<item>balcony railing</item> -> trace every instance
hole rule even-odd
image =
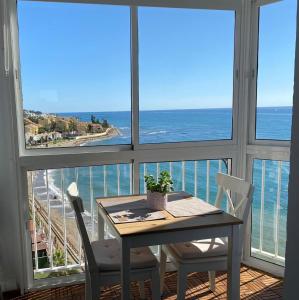
[[[251,251],[253,256],[284,266],[285,260],[286,228],[287,210],[289,166],[289,162],[269,160],[254,160],[253,169],[253,183],[255,187],[252,209],[252,238],[251,236],[252,246]]]
[[[76,181],[85,206],[84,220],[91,240],[97,240],[97,214],[95,198],[105,196],[132,194],[132,164],[117,164],[111,165],[95,166],[54,170],[41,170],[28,172],[28,181],[31,188],[29,192],[29,200],[31,216],[33,223],[31,235],[32,239],[32,253],[35,278],[60,274],[64,275],[79,271],[83,265],[84,259],[81,244],[81,240],[75,223],[74,214],[65,194],[67,187],[72,181]],[[264,259],[269,259],[273,262],[284,264],[285,223],[284,212],[285,211],[288,165],[284,162],[262,161],[256,160],[254,164],[253,181],[255,188],[253,203],[252,226],[252,255]],[[221,160],[211,160],[145,163],[140,164],[140,192],[146,192],[146,187],[143,179],[145,174],[151,174],[157,177],[162,170],[168,170],[173,177],[175,191],[182,190],[214,204],[217,191],[216,176],[217,172],[231,173],[231,160],[226,158]],[[38,242],[39,240],[46,246],[47,260],[41,256],[42,249]],[[274,208],[271,215],[268,211],[269,202]],[[273,233],[273,238],[269,236],[270,226]],[[275,188],[275,197],[269,198],[272,193]],[[268,247],[273,242],[274,247]],[[228,209],[224,205],[223,209]]]

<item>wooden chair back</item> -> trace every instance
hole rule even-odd
[[[84,210],[83,202],[79,195],[76,183],[72,182],[69,186],[67,190],[67,195],[71,203],[75,213],[75,217],[77,226],[81,237],[85,256],[85,262],[88,265],[84,268],[88,268],[89,272],[93,273],[98,273],[96,262],[85,225],[83,219],[82,214]]]
[[[243,224],[240,229],[240,242],[241,248],[243,244],[245,225],[248,220],[251,204],[253,191],[254,189],[252,184],[242,179],[225,174],[221,173],[217,173],[216,180],[218,185],[218,189],[215,206],[219,208],[221,207],[221,202],[225,199],[224,195],[226,196],[228,203],[229,209],[229,213],[242,220],[243,220]]]

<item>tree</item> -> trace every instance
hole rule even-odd
[[[100,124],[99,118],[98,120],[95,115],[91,115],[91,123],[96,124]]]
[[[88,124],[87,129],[87,133],[91,133],[92,131],[92,125],[90,124]]]
[[[50,129],[50,131],[56,131],[56,122],[53,120],[51,120]]]
[[[69,123],[69,130],[70,132],[77,131],[77,124],[76,123],[72,118]]]
[[[109,124],[107,120],[105,118],[102,123],[103,128],[108,128],[109,126]]]
[[[53,256],[53,265],[56,266],[63,266],[65,264],[65,260],[64,253],[61,249],[57,248],[54,253]]]
[[[46,129],[43,127],[39,127],[38,129],[38,133],[41,134],[46,132]]]
[[[38,122],[39,118],[36,116],[29,116],[28,119],[33,122],[33,123],[38,124]]]
[[[61,133],[66,132],[66,128],[65,124],[61,123],[56,123],[55,130],[56,131]]]

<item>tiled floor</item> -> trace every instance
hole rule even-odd
[[[241,299],[282,299],[282,287],[283,283],[281,279],[272,276],[257,270],[242,266],[241,271]],[[186,294],[186,299],[200,299],[204,300],[211,299],[226,299],[226,273],[217,272],[216,289],[215,293],[210,292],[208,288],[208,278],[207,273],[190,273],[188,279],[188,290]],[[50,299],[69,300],[69,299],[80,300],[84,300],[84,284],[70,286],[52,289],[36,292],[29,293],[22,297],[12,298],[10,299],[33,299],[46,300]],[[167,300],[176,300],[176,272],[166,273],[165,292],[162,299]],[[104,289],[101,295],[101,300],[109,300],[120,299],[120,286],[114,286]],[[140,299],[137,284],[132,282],[132,292],[135,299]],[[146,282],[145,287],[147,299],[150,299],[150,283]]]

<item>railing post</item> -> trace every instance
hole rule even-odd
[[[31,171],[32,191],[32,209],[33,221],[34,239],[34,243],[35,261],[35,270],[38,270],[39,268],[38,256],[37,247],[37,234],[36,229],[37,231],[36,224],[36,211],[35,204],[34,187],[34,183],[33,175],[34,171]]]
[[[281,181],[282,165],[282,161],[278,161],[277,178],[277,188],[276,203],[276,207],[274,219],[275,220],[274,225],[274,233],[275,251],[275,257],[279,256],[278,255],[279,247],[279,226],[280,210],[280,206],[281,188]]]
[[[53,269],[53,251],[52,234],[51,216],[51,211],[49,195],[49,189],[48,174],[48,170],[46,170],[46,182],[47,198],[48,220],[48,244],[50,248],[50,264]]]
[[[197,170],[198,162],[196,161],[194,161],[194,196],[197,197]]]
[[[185,191],[185,161],[182,161],[181,168],[182,168],[181,172],[182,170],[182,190]]]
[[[91,223],[91,236],[92,240],[94,240],[95,232],[94,233],[95,229],[94,222],[95,222],[94,217],[94,203],[93,186],[93,170],[91,166],[89,166],[89,181],[90,199],[90,205]]]
[[[259,249],[261,253],[263,250],[263,237],[264,219],[264,204],[265,186],[265,174],[266,164],[265,160],[262,160],[262,170],[261,187],[261,199],[260,216],[260,240]]]
[[[64,254],[65,266],[67,266],[67,238],[66,221],[66,216],[65,205],[64,188],[64,176],[63,169],[61,169],[61,200],[63,204],[63,232],[64,238],[63,236],[64,246]]]
[[[206,175],[207,173],[206,182],[206,201],[209,202],[210,194],[210,160],[207,160],[207,164]]]

